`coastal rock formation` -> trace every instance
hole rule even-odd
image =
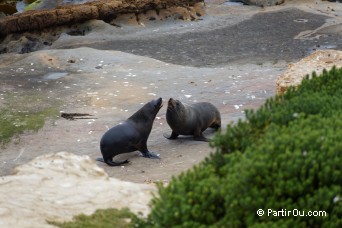
[[[201,0],[125,0],[121,1],[117,0],[100,0],[78,5],[69,5],[57,7],[56,9],[38,10],[27,11],[23,13],[15,15],[4,17],[0,19],[0,37],[11,33],[22,32],[30,30],[39,30],[50,27],[64,25],[68,25],[82,22],[93,19],[100,19],[106,21],[110,21],[114,19],[119,15],[132,13],[135,14],[147,12],[149,10],[155,10],[158,12],[159,10],[174,7],[184,7],[186,8],[194,5],[195,3],[202,2]]]
[[[276,81],[276,94],[280,95],[286,92],[287,89],[291,86],[297,87],[301,82],[304,77],[308,74],[310,75],[314,70],[319,75],[324,69],[329,70],[335,65],[337,67],[342,67],[342,51],[332,50],[318,50],[296,63],[289,64],[288,68]]]
[[[71,153],[61,152],[54,154],[49,154],[41,156],[24,165],[17,167],[14,175],[0,177],[0,227],[53,227],[46,223],[46,220],[59,221],[64,221],[71,220],[73,216],[83,213],[86,214],[92,214],[96,209],[105,208],[119,208],[127,207],[135,213],[142,212],[145,217],[150,210],[147,205],[151,198],[151,193],[156,191],[155,185],[149,184],[138,184],[121,181],[117,179],[111,178],[87,156],[77,156]]]

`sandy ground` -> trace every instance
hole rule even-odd
[[[243,110],[258,107],[269,97],[275,95],[275,81],[286,69],[288,63],[297,61],[315,48],[328,48],[341,49],[341,5],[324,2],[305,4],[309,1],[294,5],[291,1],[284,6],[272,7],[266,9],[246,6],[229,6],[219,2],[207,2],[207,15],[197,22],[180,21],[164,22],[141,26],[125,26],[119,29],[98,21],[90,22],[93,29],[87,36],[77,37],[63,35],[50,49],[22,55],[14,54],[5,54],[0,56],[0,93],[4,94],[16,92],[20,94],[34,91],[39,94],[45,94],[52,101],[62,101],[60,112],[85,113],[93,115],[91,119],[81,119],[70,121],[59,117],[49,121],[39,132],[27,132],[0,149],[0,175],[10,174],[15,166],[26,163],[37,156],[53,152],[67,151],[80,155],[88,155],[94,159],[101,156],[99,149],[99,140],[106,130],[126,119],[148,101],[162,96],[165,105],[158,114],[148,141],[148,146],[151,151],[160,154],[161,160],[145,159],[136,152],[118,156],[117,160],[130,159],[130,164],[120,167],[109,167],[102,163],[98,163],[110,176],[138,183],[160,181],[168,182],[172,177],[200,162],[214,150],[204,142],[196,142],[187,137],[182,137],[178,140],[170,141],[164,138],[162,134],[171,132],[165,120],[166,101],[171,97],[190,103],[198,101],[208,101],[217,106],[221,113],[223,126],[244,117]],[[269,27],[264,31],[282,31],[273,33],[251,31],[252,25],[259,26],[263,24]],[[285,26],[274,18],[279,17],[292,21],[296,20],[292,26]],[[209,131],[204,133],[212,138],[213,132]],[[223,43],[225,35],[230,42]],[[257,34],[257,40],[253,40],[253,34]],[[234,44],[230,36],[236,36]],[[182,45],[178,45],[182,40],[187,41]],[[283,27],[287,28],[283,31],[279,30]],[[284,38],[284,33],[290,35]],[[256,41],[263,40],[263,44]]]

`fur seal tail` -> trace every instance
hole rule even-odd
[[[127,160],[120,162],[115,162],[111,160],[104,161],[104,159],[102,158],[98,158],[95,160],[102,162],[103,162],[110,166],[120,166],[124,164],[129,163],[129,161]]]

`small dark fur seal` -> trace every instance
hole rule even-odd
[[[173,98],[169,98],[168,105],[166,115],[167,124],[171,127],[172,131],[172,135],[166,138],[171,139],[176,139],[180,135],[193,135],[194,140],[201,141],[210,141],[201,134],[208,128],[213,128],[217,131],[221,126],[221,118],[220,113],[216,107],[210,103],[206,102],[202,102],[196,103],[191,105],[183,104],[178,100],[174,100]]]
[[[102,137],[100,143],[100,147],[103,158],[99,158],[96,160],[104,162],[110,166],[118,166],[123,164],[128,163],[128,160],[117,162],[113,161],[113,157],[120,154],[136,151],[140,151],[144,157],[149,158],[159,158],[159,156],[151,152],[147,148],[147,141],[150,133],[152,129],[153,122],[158,112],[162,106],[162,98],[158,98],[160,99],[153,100],[146,104],[140,109],[125,121],[123,123],[113,127],[106,132]]]

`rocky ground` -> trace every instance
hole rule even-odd
[[[148,146],[150,150],[160,154],[161,160],[154,160],[143,158],[136,152],[118,156],[117,160],[130,159],[130,164],[120,167],[109,167],[103,163],[96,162],[111,177],[138,183],[148,183],[160,180],[167,183],[172,177],[200,162],[214,150],[207,143],[192,141],[190,137],[182,137],[178,140],[170,141],[164,138],[163,134],[171,131],[166,122],[165,116],[167,100],[172,97],[187,103],[202,101],[212,102],[221,112],[223,126],[244,117],[243,109],[259,107],[267,98],[275,95],[277,78],[284,73],[290,63],[296,62],[318,49],[342,49],[341,33],[342,29],[342,4],[323,1],[287,1],[283,5],[263,8],[252,6],[233,5],[224,1],[206,1],[205,6],[206,15],[196,20],[149,20],[137,22],[129,16],[121,18],[120,27],[96,20],[69,27],[69,31],[56,30],[57,38],[51,40],[52,32],[41,34],[41,39],[50,39],[51,45],[35,47],[43,50],[23,54],[9,53],[0,55],[0,106],[5,107],[8,102],[17,103],[13,99],[8,101],[8,95],[22,97],[35,95],[35,99],[24,100],[32,107],[55,105],[61,113],[77,113],[90,114],[83,119],[68,120],[58,116],[50,118],[39,132],[26,132],[0,148],[0,176],[12,174],[16,166],[25,164],[38,156],[64,151],[68,151],[78,155],[88,155],[92,161],[101,156],[99,149],[99,140],[106,130],[126,119],[148,101],[160,97],[164,98],[164,106],[158,114],[148,141]],[[0,204],[0,218],[17,217],[13,212],[19,206],[25,214],[33,204],[25,205],[19,196],[17,201]],[[10,185],[14,179],[19,183],[25,171],[31,178],[39,176],[39,165],[34,174],[24,169],[13,177],[2,177],[1,192],[12,192],[17,188]],[[5,40],[7,46],[19,50],[27,37],[19,35],[19,40]],[[209,137],[213,137],[211,130],[204,132]],[[53,168],[47,175],[57,175]],[[44,181],[49,179],[45,174],[40,179]],[[76,208],[73,213],[79,213],[83,211]],[[23,112],[22,106],[18,105],[17,110]],[[59,183],[63,188],[64,177]],[[47,171],[51,163],[45,163]],[[46,186],[52,190],[50,181]],[[33,189],[27,184],[24,188]],[[11,204],[15,207],[3,207]]]
[[[48,102],[61,102],[60,112],[92,114],[91,119],[79,119],[71,121],[59,117],[50,121],[39,132],[27,132],[3,147],[0,154],[1,175],[10,174],[13,168],[43,154],[61,151],[69,151],[79,155],[88,155],[94,159],[100,156],[99,141],[103,133],[109,128],[126,119],[145,103],[160,96],[165,102],[171,97],[190,103],[198,101],[210,101],[220,109],[224,126],[244,116],[243,109],[256,108],[269,97],[275,95],[275,81],[286,69],[288,63],[295,62],[317,49],[341,49],[341,17],[342,7],[337,3],[302,1],[300,5],[291,1],[284,5],[265,8],[253,6],[231,5],[221,1],[206,2],[206,15],[195,21],[183,21],[171,19],[166,21],[151,21],[143,25],[126,25],[115,27],[101,21],[91,21],[79,26],[87,29],[86,35],[74,36],[64,33],[47,49],[26,54],[1,54],[0,71],[2,102],[5,102],[3,94],[16,93],[23,95],[29,91],[46,96]],[[157,115],[148,143],[150,150],[160,154],[161,160],[153,160],[142,158],[135,152],[118,157],[119,160],[128,158],[132,163],[123,167],[110,167],[98,162],[111,176],[139,183],[160,180],[167,182],[171,177],[199,162],[213,150],[205,143],[192,141],[188,136],[175,141],[167,141],[162,134],[171,132],[165,120],[166,104]],[[208,131],[209,138],[213,136],[213,132]],[[40,104],[32,100],[35,106]]]

